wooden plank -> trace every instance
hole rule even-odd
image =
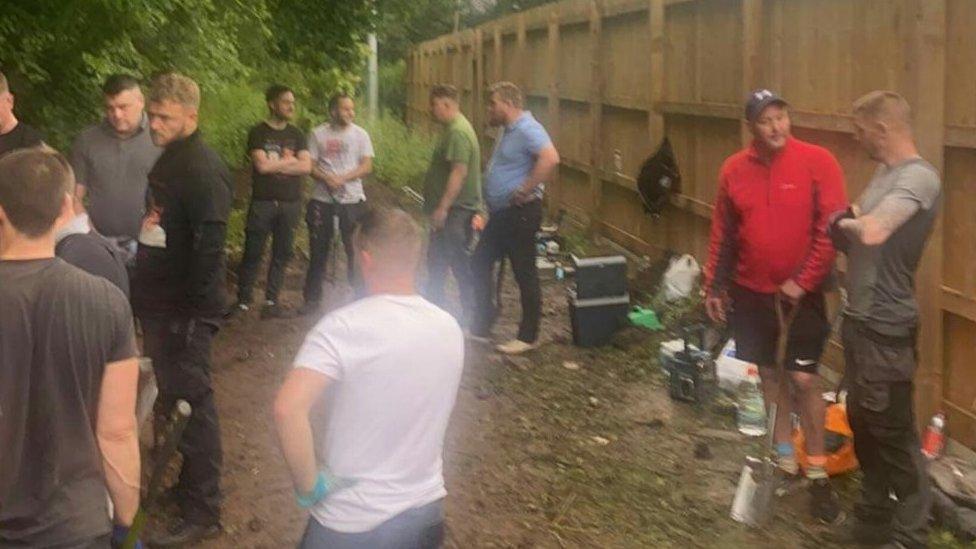
[[[946,0],[912,0],[908,3],[911,11],[906,19],[910,22],[908,32],[912,47],[904,78],[912,87],[909,94],[916,120],[914,131],[919,151],[940,173],[944,172],[946,57]],[[916,377],[916,395],[920,417],[927,418],[941,406],[944,389],[943,314],[941,304],[942,293],[941,288],[943,257],[943,224],[940,216],[929,239],[918,273],[917,295],[920,308],[919,367]]]
[[[941,305],[946,311],[976,323],[976,299],[964,295],[957,290],[943,285],[941,288]]]
[[[560,118],[559,83],[558,79],[559,69],[560,13],[557,9],[550,9],[549,14],[547,32],[547,68],[546,72],[547,86],[548,131],[554,140],[557,150],[559,146]],[[554,174],[550,187],[548,204],[550,215],[559,210],[561,203],[561,190],[559,172],[558,168]]]
[[[589,161],[591,169],[589,176],[591,207],[591,218],[595,221],[600,217],[602,198],[602,181],[596,169],[601,165],[602,157],[601,149],[598,145],[602,130],[602,99],[603,87],[601,66],[602,48],[601,40],[602,30],[602,17],[599,4],[594,0],[590,4],[589,21],[590,43],[590,95],[589,100],[591,129],[589,147]],[[590,230],[596,232],[599,228],[591,222]]]
[[[622,245],[629,250],[638,254],[650,256],[659,254],[661,252],[665,251],[665,247],[657,244],[651,243],[621,228],[617,227],[607,220],[598,220],[596,223],[598,232],[615,242]]]
[[[741,119],[744,115],[742,106],[720,103],[664,102],[655,103],[655,110],[663,114],[674,114],[713,118],[721,118],[735,120]],[[790,109],[790,116],[793,125],[797,127],[852,134],[854,130],[851,116],[846,114],[819,113],[794,109]],[[972,129],[976,134],[976,128]]]
[[[655,105],[655,110],[662,114],[675,114],[706,117],[734,119],[732,120],[743,118],[743,111],[741,107],[737,105],[715,103],[693,102],[680,102],[669,101],[665,102],[660,102]]]
[[[650,95],[651,105],[660,104],[665,98],[665,61],[664,57],[666,45],[665,40],[665,0],[651,0],[648,4],[648,20],[649,24],[651,84]],[[665,122],[663,114],[652,108],[648,108],[648,130],[652,149],[656,150],[665,135]]]
[[[976,127],[970,126],[947,125],[945,131],[945,144],[950,147],[969,148],[976,148]]]

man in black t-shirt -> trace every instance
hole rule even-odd
[[[245,247],[239,270],[238,283],[238,301],[227,314],[249,310],[253,289],[268,235],[272,234],[272,253],[265,292],[266,299],[261,318],[281,316],[285,311],[277,299],[287,264],[293,253],[295,230],[301,215],[302,176],[310,173],[312,164],[303,133],[290,123],[295,113],[295,98],[292,90],[282,85],[272,85],[265,95],[269,110],[269,118],[253,127],[248,136],[248,153],[252,161],[252,197],[247,218]]]
[[[131,313],[125,295],[108,281],[91,275],[54,257],[56,226],[73,216],[70,197],[74,180],[66,158],[51,150],[28,149],[15,151],[0,158],[0,422],[0,547],[106,547],[123,540],[139,506],[140,468],[135,409],[138,368]],[[110,496],[114,512],[114,532],[106,495]]]
[[[15,149],[30,147],[40,145],[43,141],[43,135],[36,129],[26,124],[19,122],[13,111],[14,105],[14,96],[10,91],[6,77],[0,72],[0,155]]]

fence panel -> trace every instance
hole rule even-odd
[[[420,44],[407,57],[408,121],[427,128],[426,95],[434,82],[451,81],[464,88],[464,107],[485,138],[485,154],[490,154],[493,133],[484,128],[485,86],[504,77],[524,87],[529,108],[550,130],[564,161],[548,195],[550,212],[563,207],[590,228],[642,254],[655,256],[668,249],[706,256],[711,205],[715,197],[718,170],[725,158],[749,142],[742,122],[742,102],[748,89],[761,86],[779,90],[790,102],[795,136],[827,147],[841,162],[852,199],[860,193],[876,166],[856,146],[850,112],[851,100],[873,89],[894,89],[913,103],[920,152],[945,174],[946,204],[920,268],[918,286],[922,317],[917,399],[923,416],[941,408],[949,412],[953,438],[973,447],[976,440],[976,278],[976,219],[970,207],[976,200],[976,21],[976,4],[970,0],[569,0],[544,6]],[[682,192],[660,219],[645,216],[635,193],[636,170],[665,135],[672,141],[684,179]],[[835,370],[843,368],[839,346],[835,340],[824,357]]]

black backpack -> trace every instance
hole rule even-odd
[[[654,216],[660,215],[668,203],[671,194],[680,192],[681,178],[669,139],[665,137],[656,152],[644,162],[637,178],[637,188],[646,212]]]

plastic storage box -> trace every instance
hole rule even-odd
[[[572,255],[572,260],[575,273],[576,293],[579,299],[587,299],[614,297],[618,298],[628,293],[627,280],[627,262],[623,256],[613,256],[580,258]]]
[[[630,307],[629,295],[625,294],[616,296],[587,299],[580,299],[573,290],[569,290],[568,295],[569,310],[574,344],[583,347],[591,347],[604,345],[609,343],[614,333],[627,322],[627,313]]]

